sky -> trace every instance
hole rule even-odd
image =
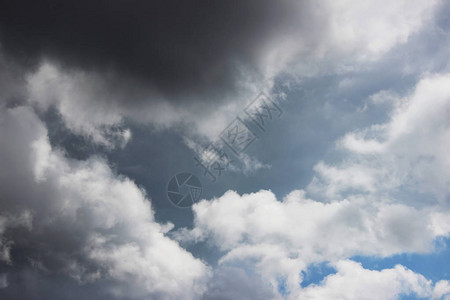
[[[444,0],[352,1],[313,0],[108,1],[8,0],[0,2],[0,299],[105,299],[206,300],[247,299],[366,300],[417,299],[450,300],[450,3]]]

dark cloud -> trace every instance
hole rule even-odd
[[[81,285],[74,281],[57,275],[45,275],[35,269],[25,268],[20,270],[11,268],[9,270],[5,268],[7,272],[7,278],[10,285],[6,288],[0,289],[0,297],[3,299],[15,300],[24,299],[34,300],[41,299],[64,299],[68,300],[85,299],[97,299],[95,300],[112,299],[109,295],[99,293],[98,286],[90,285]]]
[[[26,69],[22,67],[10,60],[7,60],[3,54],[0,48],[0,107],[5,104],[12,106],[20,104],[24,102],[25,96],[24,94],[25,78]]]
[[[101,1],[11,0],[0,3],[0,40],[6,52],[25,64],[35,66],[43,57],[60,63],[66,66],[98,71],[114,70],[126,75],[154,89],[166,98],[184,98],[195,95],[212,95],[233,89],[240,78],[240,71],[242,67],[251,73],[258,74],[258,59],[268,40],[278,32],[287,28],[297,14],[293,1],[243,1],[239,0],[227,1]]]

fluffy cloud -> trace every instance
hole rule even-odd
[[[0,118],[0,140],[9,142],[1,147],[1,169],[10,171],[1,173],[0,190],[2,195],[0,225],[1,233],[5,238],[6,244],[2,244],[2,257],[20,268],[35,266],[43,274],[58,274],[73,278],[81,284],[104,285],[104,292],[120,298],[127,297],[140,298],[149,296],[166,299],[191,299],[204,290],[203,282],[209,269],[164,234],[172,225],[161,225],[154,220],[151,205],[144,192],[129,179],[115,174],[103,159],[94,156],[86,161],[71,160],[49,145],[45,127],[29,107],[19,107],[2,111]],[[20,225],[26,226],[27,230],[13,230]]]
[[[446,280],[442,280],[438,282],[437,282],[434,289],[432,297],[432,299],[442,299],[446,300],[450,299],[450,282]]]
[[[338,144],[350,154],[341,164],[332,165],[322,161],[315,166],[316,176],[305,191],[293,191],[280,202],[270,190],[242,195],[230,191],[218,198],[196,204],[193,208],[195,222],[193,230],[182,229],[172,234],[180,241],[207,241],[225,252],[209,282],[210,268],[166,236],[172,225],[156,223],[146,194],[129,179],[114,173],[102,157],[92,157],[85,161],[72,160],[50,146],[45,126],[28,105],[41,112],[55,108],[69,130],[106,146],[125,145],[132,136],[126,125],[127,120],[180,130],[197,128],[199,134],[213,139],[260,89],[271,89],[277,76],[285,72],[299,78],[324,74],[350,72],[375,61],[422,30],[442,1],[319,1],[245,4],[238,10],[232,5],[212,5],[201,12],[190,6],[182,13],[179,6],[160,3],[154,11],[142,1],[137,7],[127,7],[122,18],[116,18],[117,3],[107,8],[95,3],[82,28],[71,23],[84,6],[84,1],[70,2],[50,8],[34,3],[31,17],[21,9],[25,1],[18,1],[0,12],[16,18],[0,18],[2,51],[8,54],[8,61],[0,58],[0,89],[0,141],[0,173],[0,260],[5,263],[0,270],[0,288],[20,288],[17,272],[32,280],[25,280],[26,284],[43,283],[36,278],[51,278],[43,286],[49,285],[53,296],[58,295],[51,276],[69,278],[81,286],[93,287],[102,297],[129,298],[195,299],[276,298],[285,285],[289,297],[311,299],[372,299],[393,299],[402,294],[413,293],[421,297],[448,298],[448,281],[440,281],[434,285],[422,276],[400,266],[380,271],[367,270],[348,259],[355,255],[387,256],[407,252],[430,253],[436,236],[449,236],[450,228],[447,206],[450,162],[446,151],[450,146],[449,111],[450,78],[447,74],[424,77],[410,95],[400,99],[381,93],[373,104],[382,103],[387,96],[396,106],[389,122],[346,135]],[[302,272],[312,263],[330,261],[337,271],[319,284],[301,288]],[[156,25],[168,25],[167,20],[148,16],[149,10],[168,17],[174,11],[180,21],[163,36]],[[248,169],[266,167],[249,158],[244,163]],[[192,16],[201,23],[198,28],[185,25]],[[211,27],[200,25],[206,20],[214,22]],[[33,68],[20,56],[25,53]],[[55,10],[61,12],[48,17],[42,17]],[[18,64],[8,62],[13,56]],[[140,26],[148,21],[152,26]]]
[[[325,11],[329,14],[330,38],[330,45],[328,50],[340,50],[347,54],[357,55],[357,59],[374,59],[385,53],[398,44],[405,43],[411,35],[417,32],[431,17],[434,9],[440,1],[431,1],[426,3],[422,1],[398,1],[394,3],[387,1],[382,3],[368,0],[364,0],[355,4],[353,1],[327,1],[324,7]]]
[[[220,260],[221,265],[236,262],[248,264],[266,277],[275,288],[279,284],[277,280],[278,276],[285,276],[288,289],[292,292],[298,291],[302,278],[300,274],[309,264],[327,261],[334,261],[349,258],[355,255],[366,255],[387,256],[398,253],[411,252],[428,252],[433,250],[432,242],[436,236],[432,228],[433,217],[424,210],[422,211],[403,205],[378,202],[373,199],[352,199],[329,203],[318,202],[305,198],[302,191],[294,191],[279,202],[270,191],[261,191],[257,193],[240,195],[230,191],[221,197],[210,201],[203,201],[192,207],[195,214],[195,227],[192,231],[181,230],[174,235],[181,241],[207,239],[226,253]]]
[[[363,131],[346,135],[339,144],[358,156],[355,160],[331,167],[322,162],[316,166],[318,176],[307,189],[314,192],[321,188],[328,199],[325,203],[308,199],[303,191],[294,191],[279,202],[269,190],[243,196],[230,192],[209,202],[203,201],[194,206],[195,226],[192,231],[182,230],[175,234],[179,240],[209,240],[226,253],[219,262],[223,265],[241,262],[256,270],[276,289],[280,285],[279,278],[285,278],[290,296],[303,293],[312,299],[340,295],[344,298],[358,297],[361,290],[374,288],[381,291],[385,299],[395,298],[399,294],[413,292],[419,295],[429,295],[434,287],[422,277],[400,267],[379,272],[364,269],[350,261],[341,261],[356,255],[388,256],[396,253],[433,251],[432,242],[437,236],[449,234],[448,213],[434,206],[421,208],[395,203],[388,192],[411,182],[421,182],[414,189],[434,193],[440,191],[447,195],[445,176],[436,181],[423,180],[423,172],[439,171],[446,176],[448,162],[444,146],[448,144],[448,75],[425,77],[410,95],[400,100],[394,110],[390,121]],[[1,174],[2,194],[6,196],[1,208],[9,215],[2,215],[1,224],[3,261],[14,262],[13,250],[31,251],[30,246],[15,237],[16,227],[25,227],[27,240],[38,245],[44,242],[46,249],[33,248],[33,252],[46,253],[29,257],[29,261],[41,271],[64,274],[83,284],[95,284],[100,281],[111,282],[104,290],[120,298],[124,295],[166,297],[194,297],[206,291],[205,298],[220,294],[221,285],[205,284],[209,268],[164,235],[172,226],[159,224],[154,221],[150,205],[143,192],[129,179],[115,175],[101,158],[92,158],[86,161],[71,160],[49,145],[46,128],[29,107],[3,109],[1,123],[1,139],[12,141],[1,148],[2,169],[10,170],[9,174]],[[301,272],[310,264],[324,261],[336,262],[337,274],[329,276],[322,285],[300,289],[299,284],[302,280]],[[379,285],[370,285],[363,289],[347,283],[345,291],[335,288],[353,280],[354,274],[361,274],[362,286],[374,277]],[[438,283],[433,293],[438,298],[445,294],[445,283]],[[46,84],[29,82],[37,95]],[[53,98],[44,91],[42,99],[37,105],[47,105],[44,100]],[[388,175],[397,176],[385,183],[381,178]],[[341,199],[344,191],[349,192],[347,199]],[[426,105],[433,100],[434,106]],[[21,186],[31,187],[25,191]]]
[[[109,91],[104,82],[100,77],[92,73],[82,72],[76,72],[66,73],[59,69],[55,66],[45,62],[35,73],[29,75],[27,79],[26,89],[28,93],[29,101],[41,110],[47,110],[53,107],[58,111],[68,129],[77,134],[85,136],[91,139],[96,143],[102,144],[108,147],[113,147],[117,143],[125,145],[131,137],[130,131],[122,127],[123,121],[124,113],[120,113],[120,108],[114,100],[117,98],[113,91]]]
[[[329,198],[337,197],[349,191],[382,195],[394,190],[402,189],[427,194],[420,200],[431,202],[436,201],[445,202],[449,195],[450,161],[447,150],[450,146],[450,120],[448,112],[450,108],[450,74],[438,74],[428,76],[420,80],[410,95],[397,99],[389,122],[375,125],[355,132],[349,133],[339,141],[337,145],[349,151],[348,159],[337,165],[329,165],[323,162],[318,163],[315,167],[316,177],[308,188],[309,193],[322,194]],[[413,199],[402,199],[407,202]]]
[[[433,242],[438,236],[449,236],[449,212],[447,208],[449,163],[446,151],[450,146],[450,125],[448,115],[450,100],[450,77],[446,74],[430,76],[422,79],[408,97],[397,100],[388,123],[375,125],[365,130],[348,134],[337,143],[352,153],[340,164],[330,166],[321,161],[315,168],[316,175],[306,190],[313,195],[319,195],[323,201],[310,200],[302,190],[292,192],[279,202],[272,192],[263,190],[256,193],[240,195],[232,191],[210,201],[202,201],[193,206],[195,225],[192,230],[182,229],[173,234],[181,242],[208,240],[226,254],[220,259],[220,264],[241,263],[255,269],[275,287],[279,286],[280,276],[286,279],[286,286],[292,294],[305,293],[299,287],[302,277],[300,271],[305,270],[310,264],[328,261],[335,263],[356,255],[384,257],[401,253],[429,253],[433,251]],[[321,286],[309,292],[312,299],[323,297],[333,299],[339,294],[345,299],[357,299],[361,290],[349,283],[341,290],[336,288],[343,277],[352,282],[351,277],[359,273],[382,278],[369,288],[380,289],[382,299],[393,299],[399,294],[413,291],[419,295],[431,295],[432,286],[422,277],[400,267],[380,272],[365,270],[351,262],[337,264],[338,274],[332,276]],[[421,192],[416,199],[404,195],[411,195],[408,191]],[[390,280],[391,276],[397,277],[398,283]],[[440,282],[436,289],[443,289]]]
[[[400,295],[404,295],[413,294],[419,298],[431,297],[433,289],[431,281],[426,280],[422,275],[414,273],[400,265],[395,266],[395,268],[376,271],[364,269],[361,265],[352,261],[346,260],[340,261],[336,264],[337,273],[326,277],[321,285],[308,286],[298,295],[303,299],[345,299],[350,300],[355,299],[376,299],[385,300],[398,299]]]

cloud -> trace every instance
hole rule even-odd
[[[374,59],[385,53],[398,44],[405,43],[411,35],[415,33],[422,27],[423,23],[427,22],[432,15],[434,9],[440,1],[432,1],[428,3],[421,1],[399,1],[394,3],[387,1],[383,3],[365,0],[356,4],[352,1],[334,2],[327,2],[326,8],[329,12],[330,18],[330,28],[331,42],[334,46],[329,49],[342,49],[343,52],[357,54],[359,59]]]
[[[255,270],[275,287],[279,285],[277,278],[281,276],[285,277],[288,290],[293,293],[300,289],[299,285],[302,280],[301,271],[306,270],[308,265],[328,261],[334,262],[357,255],[368,256],[374,255],[383,257],[406,252],[425,253],[433,251],[433,242],[437,235],[432,229],[432,224],[437,221],[425,210],[419,210],[400,204],[390,204],[371,199],[354,198],[330,203],[324,203],[305,198],[303,191],[295,191],[284,198],[280,203],[270,191],[240,195],[229,190],[222,197],[200,202],[193,206],[195,227],[190,231],[185,229],[177,231],[173,236],[183,242],[205,240],[218,247],[225,253],[218,263],[225,265],[238,263]]]
[[[121,73],[136,77],[150,85],[161,94],[173,97],[188,97],[206,91],[220,90],[224,92],[235,84],[240,64],[256,65],[260,49],[265,47],[266,39],[286,27],[296,15],[295,3],[288,1],[280,1],[276,3],[269,1],[234,1],[227,3],[216,1],[205,3],[181,3],[170,1],[135,1],[131,4],[123,2],[110,3],[81,1],[68,1],[63,3],[22,1],[2,4],[1,38],[6,50],[20,59],[37,60],[47,56],[68,66],[101,70],[116,69]]]
[[[151,204],[144,192],[129,179],[115,174],[101,157],[92,157],[85,161],[69,159],[56,149],[52,149],[49,144],[45,126],[28,106],[3,110],[0,117],[0,139],[9,143],[1,145],[1,170],[11,170],[0,174],[0,191],[2,196],[0,226],[2,235],[7,238],[3,257],[15,266],[16,270],[34,267],[44,276],[54,274],[73,279],[83,285],[97,285],[102,292],[119,298],[128,297],[136,298],[149,297],[168,299],[190,299],[203,292],[205,280],[209,271],[207,266],[165,235],[172,225],[161,225],[154,220]],[[13,227],[25,224],[26,230]]]
[[[433,287],[431,281],[427,280],[421,275],[413,272],[400,265],[398,265],[391,269],[385,269],[378,271],[364,269],[359,263],[348,260],[340,261],[335,265],[338,271],[336,274],[327,276],[321,284],[309,286],[302,291],[299,295],[302,299],[345,299],[349,300],[354,299],[381,299],[385,300],[398,299],[400,295],[406,295],[413,294],[420,298],[430,297],[432,293]]]
[[[435,238],[449,235],[448,184],[448,156],[445,151],[449,146],[450,126],[448,115],[450,100],[450,78],[448,74],[424,76],[406,97],[395,100],[390,120],[359,131],[346,134],[337,144],[348,151],[342,162],[331,166],[321,162],[315,166],[316,174],[306,191],[300,190],[292,192],[279,201],[271,191],[262,190],[256,193],[240,195],[230,190],[220,197],[201,201],[193,206],[194,226],[191,230],[183,229],[176,231],[173,236],[181,242],[206,240],[225,253],[218,262],[223,265],[238,263],[256,270],[276,288],[280,285],[278,278],[283,277],[290,293],[295,295],[305,292],[298,286],[303,279],[300,272],[311,264],[329,261],[333,263],[349,259],[355,255],[385,257],[402,253],[432,253]],[[388,271],[381,271],[383,279],[375,282],[386,285],[385,292],[375,284],[369,288],[380,289],[380,293],[372,293],[384,299],[393,299],[399,294],[414,291],[419,295],[430,295],[430,285],[425,291],[421,288],[425,279],[401,267]],[[311,293],[311,298],[336,298],[340,292],[345,299],[358,298],[359,288],[350,284],[333,283],[339,281],[346,268],[343,262],[342,269],[337,265],[338,275],[330,275],[330,281]],[[352,276],[356,276],[361,268],[349,261]],[[368,276],[378,276],[380,272],[367,270]],[[306,195],[318,195],[320,201],[311,199]],[[389,276],[399,277],[397,283],[390,281]],[[409,196],[418,191],[416,198]],[[331,284],[327,292],[326,284]],[[337,286],[346,287],[341,290]]]
[[[450,297],[450,282],[446,280],[442,280],[438,282],[437,282],[434,289],[432,297],[432,299],[441,299],[448,300]]]
[[[372,125],[371,127],[348,133],[338,142],[338,146],[348,151],[347,159],[336,165],[329,165],[323,162],[318,163],[315,167],[316,175],[307,190],[313,194],[323,194],[329,199],[350,192],[368,193],[381,195],[400,189],[423,193],[430,196],[421,200],[430,202],[437,201],[445,203],[449,194],[450,161],[446,151],[450,145],[450,124],[448,116],[448,111],[450,107],[450,74],[436,74],[423,77],[417,84],[411,93],[403,98],[396,98],[389,122]],[[403,201],[413,201],[413,199],[403,199]]]
[[[16,215],[6,214],[0,214],[0,260],[8,264],[12,264],[10,252],[11,248],[14,243],[11,239],[4,237],[5,232],[10,228],[21,227],[31,228],[31,215],[29,211],[24,211]],[[6,282],[6,278],[2,281]]]
[[[28,75],[26,87],[30,103],[45,111],[53,107],[59,112],[66,127],[74,133],[90,138],[93,142],[104,145],[110,148],[120,144],[125,145],[131,137],[130,131],[123,126],[124,112],[120,113],[121,108],[114,101],[117,96],[105,86],[105,81],[100,77],[92,73],[78,72],[74,72],[66,73],[52,65],[47,63],[40,66],[36,73]]]
[[[7,275],[5,274],[0,274],[0,289],[8,287],[8,282]]]
[[[23,1],[3,5],[1,10],[0,37],[3,52],[21,67],[32,65],[28,70],[27,97],[44,108],[55,107],[62,116],[67,127],[76,133],[88,136],[95,142],[110,146],[116,142],[123,145],[129,136],[121,124],[128,119],[165,128],[178,128],[185,135],[192,131],[213,139],[260,90],[270,91],[277,76],[287,73],[299,78],[352,70],[385,54],[419,31],[433,16],[440,1],[402,1],[396,2],[362,1],[355,5],[351,0],[337,4],[333,1],[235,1],[225,4],[215,1],[207,4],[135,1],[132,6],[121,2],[107,5],[82,1],[67,1],[63,3]]]
[[[247,300],[256,299],[275,299],[276,296],[273,292],[270,286],[255,274],[249,275],[243,269],[234,267],[220,267],[215,270],[214,275],[209,282],[207,290],[202,296],[201,300],[214,300],[249,299]]]
[[[430,1],[426,3],[422,1],[396,1],[395,3],[387,1],[376,1],[364,0],[356,4],[352,1],[324,1],[316,2],[313,10],[311,19],[316,26],[314,29],[315,37],[305,41],[301,48],[297,47],[297,51],[292,50],[295,46],[291,46],[290,52],[301,56],[295,55],[289,70],[299,77],[312,77],[323,74],[342,74],[351,73],[355,71],[370,68],[370,63],[378,60],[397,46],[407,43],[410,38],[419,32],[425,25],[430,23],[437,9],[442,5],[442,1]],[[320,20],[320,25],[313,20]]]
[[[157,223],[148,196],[132,180],[114,173],[104,158],[95,156],[83,161],[67,158],[62,151],[51,147],[44,124],[34,113],[56,109],[68,130],[107,147],[124,146],[132,137],[126,122],[149,123],[160,129],[178,130],[185,136],[190,130],[213,139],[262,88],[270,91],[277,76],[286,73],[298,79],[329,74],[343,74],[366,68],[420,31],[432,18],[441,1],[281,2],[258,1],[222,3],[211,1],[200,9],[191,3],[153,2],[136,1],[132,4],[72,1],[62,3],[18,1],[2,4],[0,11],[1,72],[0,135],[0,162],[0,179],[0,259],[6,263],[0,270],[0,286],[5,290],[19,289],[24,281],[29,295],[42,288],[53,297],[62,293],[55,283],[67,280],[79,287],[95,290],[89,297],[187,299],[273,298],[284,288],[288,297],[360,299],[364,296],[391,299],[401,294],[415,293],[420,296],[444,297],[448,292],[448,282],[440,281],[434,286],[422,276],[400,266],[380,271],[368,270],[349,260],[353,255],[387,256],[406,252],[431,253],[435,237],[450,235],[447,209],[449,164],[447,151],[449,144],[448,115],[449,75],[424,76],[411,94],[399,99],[388,91],[372,97],[374,105],[387,101],[396,106],[389,122],[346,134],[337,144],[350,155],[339,164],[319,162],[315,167],[316,176],[305,191],[294,191],[280,201],[269,191],[240,195],[232,191],[210,201],[203,201],[193,206],[195,228],[176,231],[172,236],[181,241],[206,241],[225,253],[214,271],[167,236],[173,225]],[[320,284],[301,288],[302,272],[312,263],[330,261],[338,271]],[[265,166],[249,157],[243,162],[248,172]],[[423,194],[408,197],[417,190]]]

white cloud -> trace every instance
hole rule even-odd
[[[239,96],[224,96],[219,99],[210,100],[215,105],[208,105],[200,101],[173,102],[163,98],[154,92],[151,88],[140,85],[133,81],[121,78],[116,73],[105,74],[76,70],[67,71],[51,62],[43,62],[37,71],[28,75],[26,89],[28,93],[29,102],[40,109],[45,110],[54,107],[59,113],[68,129],[77,134],[88,137],[94,142],[111,148],[118,145],[123,147],[131,137],[131,132],[123,126],[125,118],[141,123],[153,125],[157,130],[172,129],[180,130],[184,134],[192,132],[210,139],[214,139],[260,90],[262,86],[258,88],[250,84],[246,85]]]
[[[296,76],[315,76],[319,74],[340,73],[346,73],[365,68],[365,64],[375,61],[399,45],[406,43],[411,36],[418,32],[431,21],[435,12],[442,1],[376,1],[367,0],[355,2],[351,1],[324,1],[315,2],[310,7],[310,25],[303,24],[310,32],[296,31],[301,38],[296,37],[298,42],[282,46],[288,49],[285,53],[290,54],[290,59],[284,61],[297,63],[295,68],[289,67]]]
[[[307,190],[313,193],[322,193],[330,197],[337,197],[345,191],[354,190],[382,195],[399,188],[431,194],[435,200],[444,201],[450,192],[450,159],[448,155],[448,150],[450,146],[450,120],[448,112],[450,108],[450,75],[445,73],[440,75],[430,75],[419,81],[411,95],[397,100],[391,118],[387,123],[374,125],[369,128],[348,134],[337,144],[349,151],[348,159],[337,165],[330,166],[322,162],[316,165],[315,170],[318,173]]]
[[[446,280],[441,280],[436,283],[435,287],[433,292],[432,299],[441,299],[446,300],[450,299],[450,282]]]
[[[433,193],[442,199],[447,195],[449,162],[446,150],[450,144],[448,116],[449,75],[436,75],[422,79],[412,94],[398,101],[390,121],[364,130],[346,135],[339,144],[356,155],[340,164],[331,167],[322,162],[315,167],[318,176],[307,189],[314,192],[323,190],[329,204],[306,199],[301,191],[293,192],[280,203],[272,193],[266,191],[240,196],[232,192],[210,202],[201,202],[194,207],[196,227],[191,231],[182,231],[181,238],[211,239],[227,253],[221,260],[223,264],[235,261],[254,261],[254,267],[276,287],[278,275],[285,275],[291,292],[299,290],[298,284],[302,279],[299,274],[309,263],[345,259],[354,255],[387,255],[406,252],[428,252],[432,250],[432,240],[439,235],[448,235],[447,213],[415,208],[401,204],[393,204],[388,192],[404,186]],[[114,236],[92,234],[86,237],[84,252],[89,261],[110,267],[106,270],[90,271],[82,267],[68,268],[67,272],[82,282],[98,280],[98,276],[107,276],[121,282],[132,272],[136,290],[159,294],[169,289],[176,290],[191,289],[199,293],[200,289],[191,278],[203,278],[207,268],[163,235],[166,229],[155,223],[150,215],[145,214],[143,193],[126,179],[119,179],[119,188],[115,188],[116,179],[104,162],[94,159],[84,162],[67,160],[49,146],[44,128],[35,120],[35,124],[34,138],[26,137],[33,133],[25,132],[22,142],[32,141],[28,160],[32,168],[33,180],[43,185],[48,184],[62,202],[52,203],[64,212],[65,221],[73,222],[79,211],[84,212],[91,227],[110,231],[121,223],[128,239],[117,242]],[[172,250],[181,259],[167,261],[150,251],[147,244],[133,232],[138,229],[160,241],[156,249]],[[196,272],[185,280],[173,283],[171,277],[187,269],[178,270],[178,264]],[[18,109],[10,112],[22,119],[35,118]],[[103,199],[127,199],[131,196],[136,206]],[[156,270],[164,269],[167,277],[160,278],[159,271],[147,273],[147,268],[157,265]],[[113,114],[112,121],[101,121],[112,125],[122,117]],[[354,195],[358,195],[341,201],[343,191]],[[390,287],[386,297],[397,291],[396,287]],[[148,285],[147,282],[157,282],[158,286]],[[184,260],[190,261],[193,265],[185,264]]]
[[[275,287],[279,284],[277,280],[280,276],[286,278],[287,287],[293,294],[302,292],[298,285],[302,280],[300,271],[306,269],[309,264],[327,261],[335,262],[348,259],[355,255],[384,257],[401,253],[429,253],[433,251],[433,243],[436,237],[450,235],[449,212],[446,208],[446,199],[448,195],[449,161],[446,149],[450,148],[450,75],[433,75],[422,79],[411,94],[396,102],[389,122],[348,134],[337,144],[349,150],[349,156],[340,163],[330,166],[321,161],[315,166],[316,176],[308,187],[308,192],[324,196],[321,202],[306,198],[304,191],[294,191],[279,202],[272,192],[263,190],[256,193],[240,195],[232,191],[210,201],[202,201],[193,206],[195,225],[192,230],[182,229],[173,234],[179,241],[193,240],[208,240],[226,253],[220,260],[220,264],[241,263],[255,269]],[[336,288],[343,275],[352,277],[345,267],[350,265],[353,273],[384,278],[371,288],[380,289],[380,299],[393,299],[400,293],[413,291],[419,295],[430,295],[430,283],[425,289],[424,278],[400,267],[382,272],[364,270],[352,263],[338,265],[338,275],[330,277],[329,288],[316,289],[333,300],[333,293],[342,293],[342,299],[357,299],[363,290],[348,284],[349,291]],[[398,194],[401,190],[425,192],[420,197],[421,203]],[[389,280],[391,276],[397,277],[396,281]]]
[[[392,300],[397,299],[402,294],[414,294],[421,298],[430,297],[432,292],[432,284],[421,275],[413,272],[400,265],[398,265],[391,269],[384,269],[380,271],[370,270],[364,269],[360,264],[347,260],[336,262],[337,273],[327,276],[324,281],[319,285],[312,285],[307,287],[298,294],[301,299],[319,299],[323,300],[330,299],[342,299],[351,300],[355,299],[374,300]]]
[[[393,1],[375,1],[367,0],[355,2],[348,0],[346,1],[326,1],[325,9],[329,17],[330,35],[332,46],[329,47],[334,50],[339,49],[347,54],[356,54],[358,59],[374,59],[385,53],[398,44],[404,43],[408,40],[409,36],[418,31],[425,22],[432,16],[433,10],[440,1],[419,1],[421,0],[409,1],[405,0],[392,2]]]
[[[59,68],[49,63],[43,63],[41,67],[34,73],[28,76],[27,85],[28,95],[30,102],[35,104],[40,108],[46,110],[54,105],[61,116],[66,126],[75,133],[89,137],[95,142],[109,147],[113,147],[115,141],[120,145],[126,144],[131,137],[130,131],[121,127],[123,116],[114,100],[116,96],[104,86],[105,82],[92,73],[78,71],[64,72]]]
[[[432,228],[434,217],[425,210],[419,210],[400,204],[389,204],[370,199],[356,198],[328,203],[318,202],[305,198],[303,191],[294,191],[279,202],[270,191],[261,191],[257,193],[240,195],[230,190],[220,198],[197,203],[193,208],[195,216],[195,226],[192,231],[182,230],[173,235],[182,241],[191,240],[207,240],[218,246],[225,254],[220,260],[220,264],[239,263],[248,264],[254,268],[276,287],[278,276],[285,276],[288,288],[293,292],[298,290],[301,280],[300,271],[305,270],[309,264],[350,258],[355,255],[389,256],[393,254],[408,252],[425,253],[433,250],[433,241],[436,236]]]
[[[49,272],[64,273],[81,283],[102,284],[106,282],[115,283],[104,291],[117,296],[137,298],[153,296],[165,299],[190,299],[202,293],[209,268],[165,235],[172,225],[161,225],[154,220],[151,204],[145,193],[128,178],[114,174],[105,161],[95,157],[82,161],[69,159],[49,145],[45,127],[29,107],[20,107],[0,112],[0,140],[9,142],[2,145],[0,153],[0,169],[11,171],[1,173],[0,190],[5,199],[0,203],[2,214],[13,215],[26,210],[25,217],[0,218],[0,231],[9,233],[12,242],[5,247],[32,251],[36,257],[34,265]],[[12,225],[29,224],[31,216],[33,226],[28,226],[28,233],[14,234]],[[14,259],[6,256],[14,264]]]

